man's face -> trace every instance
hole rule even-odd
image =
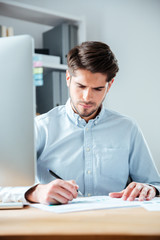
[[[107,76],[101,73],[92,73],[89,71],[80,69],[75,72],[74,76],[70,77],[70,75],[68,71],[67,72],[67,85],[69,88],[71,103],[73,110],[78,114],[84,119],[88,122],[91,119],[95,118],[103,101],[113,82],[113,80],[107,84],[106,80]]]

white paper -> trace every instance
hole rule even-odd
[[[157,197],[155,198],[151,201],[149,201],[143,202],[142,207],[149,211],[160,211],[160,198]]]
[[[102,209],[118,208],[131,207],[137,207],[141,206],[141,203],[138,201],[137,200],[133,201],[125,201],[121,199],[115,198],[111,198],[107,196],[95,196],[91,197],[80,197],[76,199],[75,199],[67,204],[59,205],[53,205],[35,204],[31,204],[32,207],[34,207],[47,211],[58,213],[63,213],[74,212],[91,210]]]

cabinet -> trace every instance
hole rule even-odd
[[[55,26],[62,23],[66,23],[73,24],[77,26],[78,26],[78,41],[79,43],[86,40],[85,31],[85,22],[83,18],[84,17],[77,17],[52,11],[51,10],[33,6],[27,4],[15,2],[15,1],[4,0],[0,0],[0,15],[8,17],[26,21],[34,23],[36,23],[49,26]],[[47,68],[63,70],[66,70],[67,66],[63,64],[50,64],[48,65],[47,63],[43,62],[43,67]]]

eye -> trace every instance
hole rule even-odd
[[[85,86],[81,85],[77,86],[82,89],[85,89]]]
[[[96,88],[93,90],[98,91],[102,91],[102,88]]]

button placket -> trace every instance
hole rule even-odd
[[[91,196],[92,192],[92,187],[93,189],[92,185],[93,183],[92,168],[92,137],[91,128],[88,126],[86,126],[84,130],[84,139],[85,155],[85,195],[87,196]]]

